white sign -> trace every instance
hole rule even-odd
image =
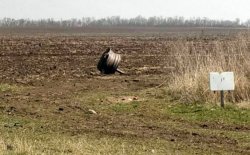
[[[216,72],[210,72],[210,90],[214,91],[229,90],[234,90],[235,86],[234,81],[234,76],[233,72],[224,72],[220,73]]]

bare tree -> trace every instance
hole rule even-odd
[[[87,17],[83,17],[80,21],[80,19],[73,18],[68,20],[54,20],[53,18],[36,20],[22,19],[16,19],[6,18],[0,19],[0,27],[20,27],[18,28],[28,27],[51,28],[51,27],[55,28],[59,27],[70,28],[84,27],[93,26],[105,27],[106,26],[164,26],[162,27],[175,26],[202,27],[249,27],[250,20],[246,21],[245,23],[241,23],[239,17],[232,21],[230,20],[214,20],[207,18],[194,18],[186,19],[183,17],[158,17],[156,16],[147,18],[140,16],[135,17],[127,19],[128,18],[121,18],[118,16],[113,16],[105,18],[97,19]]]

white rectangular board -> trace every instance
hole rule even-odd
[[[234,81],[234,76],[233,72],[224,72],[220,73],[216,72],[210,72],[210,90],[214,91],[229,90],[234,90],[235,86]]]

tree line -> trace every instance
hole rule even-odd
[[[183,17],[158,17],[156,16],[147,18],[139,16],[132,18],[122,18],[118,16],[109,17],[98,19],[87,17],[83,17],[82,19],[78,19],[74,18],[66,20],[55,20],[52,18],[35,20],[25,19],[18,19],[6,18],[0,19],[0,27],[15,28],[15,27],[22,28],[26,28],[28,27],[33,28],[37,27],[38,28],[73,28],[90,27],[97,26],[95,27],[122,26],[152,26],[169,27],[173,26],[184,27],[250,27],[250,19],[245,22],[240,22],[240,19],[230,20],[217,20],[206,18],[196,18],[186,19]]]

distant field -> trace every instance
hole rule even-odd
[[[128,27],[121,26],[115,27],[110,27],[106,26],[108,27],[94,27],[72,28],[0,28],[0,34],[5,35],[16,35],[14,34],[23,35],[45,35],[43,34],[52,35],[87,35],[94,36],[96,35],[101,36],[99,35],[110,36],[128,35],[137,36],[153,36],[151,35],[158,36],[170,36],[172,37],[202,35],[232,35],[236,34],[240,32],[249,32],[249,29],[240,27],[239,28],[235,27],[158,27],[148,27],[150,26],[144,27],[132,27],[134,26]]]
[[[115,28],[57,29],[0,29],[0,122],[0,154],[245,154],[250,154],[250,36],[247,30],[233,28],[169,28],[153,27],[137,28],[128,27],[124,28]],[[210,92],[208,86],[208,75],[209,71],[234,71],[236,78],[236,90],[230,93],[226,93],[226,106],[223,110],[218,104],[219,100],[219,94]],[[119,68],[125,71],[126,75],[102,75],[97,71],[96,66],[100,56],[108,46],[123,56]]]

